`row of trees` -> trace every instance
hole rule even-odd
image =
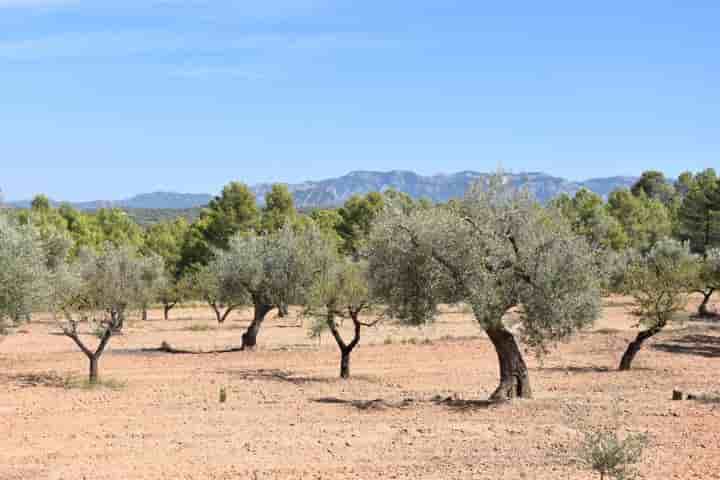
[[[601,291],[614,289],[634,294],[645,328],[624,355],[620,368],[628,368],[644,340],[661,330],[684,305],[688,292],[701,289],[710,296],[719,283],[720,259],[716,246],[718,180],[710,170],[670,185],[649,171],[631,191],[614,192],[606,203],[586,189],[542,207],[525,193],[506,189],[500,176],[472,187],[463,198],[444,205],[417,202],[395,191],[352,198],[342,209],[298,213],[286,188],[277,184],[267,196],[265,208],[259,210],[248,187],[231,182],[192,225],[180,219],[137,231],[115,210],[86,215],[65,207],[54,209],[40,196],[29,211],[2,217],[0,320],[23,321],[35,309],[48,306],[64,331],[90,359],[90,379],[97,379],[97,362],[113,333],[121,329],[128,310],[143,310],[156,300],[164,304],[165,316],[178,301],[200,297],[213,307],[220,322],[241,305],[254,308],[253,320],[242,335],[240,349],[254,348],[266,314],[275,309],[284,314],[290,304],[304,305],[306,314],[333,334],[341,353],[341,377],[349,376],[350,353],[359,344],[362,327],[372,325],[361,315],[370,309],[415,325],[433,321],[441,303],[466,303],[493,344],[499,358],[500,384],[491,397],[497,400],[531,396],[530,378],[515,334],[540,351],[589,324],[598,316]],[[101,340],[94,351],[81,341],[78,327],[88,321]],[[518,310],[520,323],[514,332],[503,319],[510,310]],[[338,327],[346,317],[354,326],[351,340],[344,339]],[[689,228],[703,219],[704,234]]]

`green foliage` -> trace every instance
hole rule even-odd
[[[294,204],[293,196],[289,191],[287,185],[283,184],[274,184],[265,197],[265,205],[262,214],[260,230],[263,232],[276,232],[285,224],[293,222],[297,215]]]
[[[84,250],[79,253],[78,258],[74,263],[61,266],[52,276],[50,305],[63,331],[69,334],[76,333],[80,319],[90,319],[103,331],[118,328],[126,312],[131,309],[139,309],[148,304],[162,284],[163,264],[161,259],[154,255],[142,256],[131,246],[116,246],[108,242],[99,252],[92,250]]]
[[[579,461],[582,466],[597,473],[600,479],[611,478],[618,480],[625,480],[635,478],[637,474],[634,467],[641,459],[648,442],[647,434],[631,434],[622,439],[617,431],[609,431],[598,429],[593,429],[586,432],[578,452]]]
[[[139,226],[121,209],[112,208],[110,209],[101,209],[96,212],[92,216],[99,234],[95,247],[102,250],[106,243],[110,243],[116,247],[128,246],[134,249],[140,248],[143,242],[143,233]]]
[[[342,238],[338,232],[339,227],[343,221],[343,218],[336,209],[323,210],[317,209],[310,212],[309,217],[326,237],[339,246],[342,244]]]
[[[223,249],[227,248],[231,237],[240,232],[251,232],[257,225],[259,213],[257,208],[255,196],[246,185],[238,182],[231,182],[223,188],[221,195],[213,199],[201,215],[202,236],[211,247]]]
[[[206,217],[201,217],[189,227],[183,238],[180,250],[180,259],[178,265],[178,271],[179,275],[187,275],[208,264],[212,257],[212,247],[207,239],[205,234],[208,224],[209,219]]]
[[[190,276],[194,295],[204,300],[215,309],[219,322],[222,318],[218,311],[224,309],[234,309],[241,305],[250,303],[251,299],[245,285],[239,281],[237,272],[234,271],[234,265],[230,260],[230,254],[225,251],[219,251],[207,265],[202,267],[196,272]]]
[[[489,185],[476,185],[452,208],[415,209],[409,212],[392,207],[379,217],[372,232],[367,252],[370,264],[370,281],[374,293],[388,305],[389,313],[414,323],[422,323],[435,317],[438,303],[463,301],[470,304],[478,322],[485,329],[502,328],[502,316],[513,306],[522,305],[522,331],[532,345],[540,347],[547,341],[562,338],[593,321],[599,311],[600,289],[599,273],[588,243],[574,234],[555,209],[544,210],[525,194],[507,189],[499,178],[493,178]]]
[[[149,227],[155,224],[165,222],[171,222],[179,219],[183,219],[189,223],[191,223],[198,219],[202,210],[199,206],[192,208],[174,209],[168,208],[123,208],[130,218],[141,227]]]
[[[636,196],[644,196],[648,198],[657,200],[666,205],[670,205],[673,201],[676,194],[675,188],[667,180],[662,172],[653,170],[642,172],[641,178],[631,187],[632,194]]]
[[[189,230],[190,226],[185,219],[179,218],[173,221],[167,222],[163,222],[150,226],[144,233],[143,253],[153,253],[160,256],[164,262],[166,271],[171,278],[178,279],[180,272],[180,266],[182,258],[182,247]]]
[[[43,249],[43,243],[36,229],[31,225],[19,225],[14,221],[4,215],[0,214],[0,334],[6,331],[6,327],[14,325],[29,315],[32,309],[45,300],[47,285],[47,271],[46,254]]]
[[[568,221],[576,234],[584,237],[592,246],[603,249],[612,249],[618,251],[627,247],[629,240],[620,222],[608,212],[601,197],[593,192],[583,188],[576,193],[572,198],[565,194],[558,197],[550,203],[551,207],[557,208]]]
[[[671,235],[673,228],[671,212],[661,201],[647,197],[641,190],[637,196],[632,194],[629,190],[621,189],[611,193],[606,207],[611,216],[615,218],[622,227],[628,242],[627,246],[643,251],[647,251],[658,241]]]
[[[687,187],[687,191],[678,212],[679,226],[679,235],[681,239],[689,241],[693,252],[704,253],[712,247],[720,247],[720,180],[713,169],[708,169],[692,177],[685,177],[684,181]]]
[[[707,251],[706,254],[701,261],[700,270],[698,277],[698,286],[704,289],[710,288],[711,289],[716,290],[720,289],[720,248],[714,248]]]
[[[356,322],[361,312],[368,310],[373,307],[373,301],[369,287],[367,266],[367,262],[357,262],[343,258],[335,258],[328,256],[321,272],[305,298],[305,315],[311,316],[314,320],[310,328],[310,338],[316,338],[328,327],[332,330],[337,329],[337,318],[344,319],[349,318]]]
[[[624,278],[624,288],[626,293],[633,296],[637,303],[637,309],[642,324],[651,329],[660,329],[673,319],[676,313],[683,310],[687,304],[687,293],[697,280],[699,265],[698,257],[690,253],[689,246],[675,240],[667,239],[659,242],[645,255],[637,257],[629,265]]]
[[[286,225],[277,232],[263,235],[252,234],[246,235],[237,235],[230,240],[228,249],[216,251],[216,260],[219,271],[227,272],[227,282],[252,300],[254,304],[275,305],[287,305],[304,302],[305,297],[312,286],[323,265],[335,254],[333,245],[326,239],[315,225],[311,223],[304,228],[297,229],[290,225]]]
[[[345,202],[344,206],[337,211],[342,219],[337,228],[338,233],[343,242],[342,247],[343,252],[349,254],[356,254],[360,251],[363,240],[369,234],[372,223],[375,218],[382,209],[385,203],[383,195],[377,192],[372,192],[363,197],[359,196],[354,196]]]
[[[42,194],[39,194],[34,197],[31,203],[31,210],[39,212],[50,210],[51,207],[50,202],[48,197]]]

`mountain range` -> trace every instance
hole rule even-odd
[[[414,198],[425,198],[438,202],[444,202],[452,198],[461,197],[470,184],[477,180],[487,177],[491,174],[472,171],[425,176],[409,171],[395,171],[386,172],[364,171],[355,171],[340,177],[287,185],[299,209],[339,206],[353,195],[392,189],[407,193]],[[577,182],[539,172],[505,173],[507,183],[515,187],[526,188],[543,204],[561,193],[573,194],[581,188],[586,188],[604,197],[614,190],[620,188],[629,188],[638,177],[621,176],[598,178]],[[95,210],[101,208],[114,207],[126,209],[187,209],[205,206],[214,196],[207,194],[194,194],[170,192],[154,192],[141,194],[122,200],[100,200],[84,202],[69,202],[76,208],[83,210]],[[251,186],[261,205],[265,196],[273,184],[265,183]],[[10,206],[18,208],[29,208],[30,200],[6,203]],[[56,205],[61,202],[51,201]]]

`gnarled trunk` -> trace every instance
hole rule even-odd
[[[148,319],[148,312],[147,307],[143,307],[142,312],[142,319],[143,321],[147,321]]]
[[[490,401],[501,401],[510,400],[517,397],[522,398],[532,398],[532,394],[528,370],[520,350],[513,334],[504,327],[498,327],[486,330],[487,334],[494,346],[498,357],[500,373],[500,381],[499,385],[495,391],[490,397]]]
[[[639,332],[635,340],[630,343],[623,355],[619,367],[619,371],[626,371],[631,369],[632,362],[646,340],[661,331],[664,325],[658,326]]]
[[[709,289],[701,292],[703,296],[703,300],[698,308],[698,316],[703,317],[711,317],[715,316],[715,313],[710,311],[708,308],[710,298],[711,298],[714,292],[714,288]]]
[[[172,308],[174,308],[175,304],[173,303],[171,304],[164,304],[163,313],[163,317],[165,321],[168,321],[169,319],[169,313]]]
[[[245,333],[242,334],[242,344],[241,349],[245,350],[255,348],[257,342],[257,338],[262,324],[266,316],[274,307],[271,305],[260,303],[255,303],[254,308],[254,316],[253,320]]]
[[[287,304],[281,303],[281,304],[277,306],[278,310],[278,315],[280,318],[284,318],[288,316],[289,314],[289,308]]]

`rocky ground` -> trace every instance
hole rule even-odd
[[[0,342],[0,479],[390,479],[596,479],[578,468],[574,458],[581,431],[589,426],[619,426],[621,431],[648,432],[650,443],[639,469],[645,479],[720,479],[720,402],[670,401],[672,389],[707,393],[720,390],[720,323],[688,321],[656,337],[640,352],[632,372],[615,371],[624,348],[637,331],[627,298],[607,299],[603,315],[594,329],[557,346],[542,362],[528,353],[535,399],[490,406],[483,401],[497,384],[497,360],[491,345],[466,313],[449,309],[436,324],[423,330],[386,323],[368,330],[352,359],[352,380],[338,380],[338,352],[329,334],[319,342],[307,336],[307,323],[295,317],[269,319],[263,329],[258,351],[200,355],[176,355],[152,351],[165,340],[177,348],[206,350],[239,345],[241,331],[251,318],[248,310],[234,314],[222,328],[216,328],[208,308],[174,310],[171,322],[160,320],[160,311],[153,311],[149,322],[134,321],[122,336],[114,337],[100,367],[106,387],[88,389],[79,384],[88,365],[84,356],[43,316]],[[227,402],[219,402],[220,389],[226,389]]]

